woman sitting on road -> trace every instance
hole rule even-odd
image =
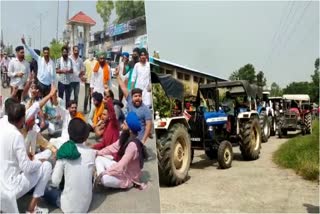
[[[121,135],[119,140],[115,143],[97,152],[98,157],[96,159],[96,168],[98,177],[94,183],[99,183],[106,187],[119,188],[127,189],[135,186],[140,189],[144,189],[147,185],[140,183],[141,173],[144,163],[144,161],[147,155],[142,143],[137,137],[138,132],[141,130],[141,124],[136,113],[130,112],[127,117],[122,127],[123,131]],[[106,155],[112,156],[112,158],[102,157]]]

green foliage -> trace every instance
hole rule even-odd
[[[144,1],[135,1],[132,0],[128,1],[116,1],[115,5],[117,17],[116,23],[122,23],[135,18],[146,15],[145,14],[145,10]]]
[[[167,97],[165,93],[160,84],[152,84],[153,103],[153,108],[154,106],[155,111],[159,111],[160,115],[160,117],[170,117],[171,115],[172,110],[174,106],[174,100]]]
[[[57,41],[54,39],[53,39],[50,44],[50,57],[53,59],[57,59],[61,57],[61,49],[63,45],[63,44],[58,41]]]
[[[254,83],[261,87],[265,86],[267,81],[263,71],[259,71],[257,75],[254,66],[251,64],[246,64],[246,65],[240,68],[239,70],[235,71],[230,75],[229,80],[246,80],[250,83],[252,84]]]
[[[276,96],[274,97],[278,96],[282,96],[283,95],[282,90],[278,84],[274,82],[271,84],[271,89],[270,96]]]
[[[267,82],[265,75],[264,77],[264,73],[263,71],[259,71],[257,75],[256,76],[256,84],[261,87],[264,87],[266,84],[266,80]]]
[[[283,89],[283,94],[309,94],[310,92],[310,87],[312,85],[308,82],[292,82]]]
[[[289,140],[285,143],[274,153],[273,158],[274,162],[281,166],[286,168],[290,168],[294,169],[297,173],[305,178],[305,179],[317,181],[319,177],[319,120],[315,120],[313,126],[313,131],[312,135],[301,136],[293,138]]]
[[[112,0],[98,0],[96,4],[96,10],[97,12],[103,20],[104,24],[104,28],[106,29],[108,25],[110,16],[112,11],[114,8],[114,4]]]
[[[311,100],[313,100],[315,102],[319,102],[319,59],[318,57],[315,61],[315,68],[314,73],[315,74],[311,75],[312,80],[310,88],[310,92]]]
[[[13,47],[11,44],[10,46],[6,46],[4,49],[4,53],[5,52],[9,55],[10,55],[14,54]]]
[[[318,57],[315,61],[315,70],[319,71],[319,59]]]
[[[29,62],[33,61],[32,60],[32,56],[28,54],[29,55],[25,55],[25,60]]]
[[[246,80],[250,82],[250,83],[254,83],[256,82],[256,78],[255,69],[253,65],[252,64],[248,64],[242,67],[238,70],[233,72],[229,78],[231,80]]]

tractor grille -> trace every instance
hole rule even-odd
[[[286,119],[296,119],[296,114],[294,113],[286,113],[285,116]]]
[[[288,128],[292,128],[296,127],[297,123],[297,117],[296,113],[292,112],[288,113],[287,113],[284,115],[285,119],[285,123]]]

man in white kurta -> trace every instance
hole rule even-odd
[[[12,121],[12,113],[8,112],[8,117],[3,118],[1,122],[0,143],[0,164],[1,162],[0,173],[1,187],[0,189],[1,193],[0,195],[5,194],[13,196],[17,199],[21,197],[31,190],[34,186],[33,198],[28,209],[29,212],[34,212],[40,209],[36,206],[31,206],[32,203],[37,205],[37,201],[44,193],[44,191],[50,177],[52,171],[52,167],[50,163],[46,161],[35,160],[31,161],[28,157],[26,151],[23,137],[18,128],[18,124],[21,126],[24,122],[24,116],[18,120],[15,124],[8,121]],[[5,210],[7,207],[11,208],[15,206],[11,206],[1,207],[5,204],[1,202],[0,210],[7,212],[13,212],[16,210]],[[22,105],[17,103],[10,106],[11,111],[18,109],[17,105]],[[14,204],[17,202],[13,201],[11,202]]]
[[[96,62],[100,64],[99,69],[97,72],[92,72],[90,83],[90,86],[91,94],[93,94],[93,92],[98,92],[102,94],[103,94],[105,89],[104,78],[104,74],[103,67],[105,63],[107,63],[106,59],[105,61],[105,56],[103,53],[99,53],[98,56],[99,57],[98,60],[100,62]],[[109,65],[108,64],[109,76],[108,87],[111,88],[111,77],[112,79],[111,69]]]
[[[30,67],[29,63],[25,60],[24,55],[24,50],[23,46],[18,46],[16,49],[16,58],[13,58],[10,62],[8,66],[8,76],[11,78],[10,83],[11,91],[11,95],[13,95],[17,97],[19,101],[21,101],[22,95],[23,90],[28,79],[28,77],[30,73]],[[16,90],[17,90],[16,94],[12,93]]]
[[[140,56],[140,60],[139,62],[135,64],[132,75],[132,89],[135,88],[139,88],[143,91],[142,94],[142,99],[144,104],[150,108],[151,108],[152,104],[151,95],[151,79],[150,64],[147,60],[148,53],[145,49],[141,49]]]

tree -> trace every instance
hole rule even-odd
[[[283,93],[286,94],[308,94],[310,93],[311,85],[309,82],[292,82],[283,89]]]
[[[153,105],[153,106],[156,111],[159,111],[160,117],[170,117],[175,103],[174,104],[174,100],[167,97],[165,93],[160,84],[152,84]]]
[[[234,80],[239,80],[239,73],[237,69],[236,71],[232,72],[231,76],[230,74],[229,80],[236,81]]]
[[[311,100],[315,102],[319,102],[319,59],[318,57],[315,61],[315,68],[313,76],[312,74],[311,77],[312,79],[310,92]]]
[[[4,53],[5,52],[9,55],[10,55],[14,54],[13,50],[13,46],[12,45],[8,45],[10,46],[6,46],[4,49]]]
[[[128,1],[116,1],[115,5],[117,17],[116,23],[122,23],[135,18],[146,15],[145,14],[145,8],[144,1],[135,1],[132,0]]]
[[[54,39],[53,39],[50,44],[50,57],[54,59],[57,59],[61,57],[61,49],[63,45],[63,44],[58,41],[57,41]]]
[[[315,62],[315,70],[319,71],[319,58],[317,58]]]
[[[248,64],[242,67],[237,71],[235,71],[230,75],[229,79],[232,80],[246,80],[250,82],[248,83],[254,83],[256,82],[256,78],[255,69],[253,65],[252,64]]]
[[[114,8],[114,4],[112,0],[98,0],[96,4],[96,8],[97,12],[103,20],[104,24],[104,29],[106,29],[108,25],[110,16],[112,11]]]
[[[283,92],[282,94],[282,89],[280,87],[277,83],[273,82],[271,85],[271,89],[270,96],[276,96],[274,97],[278,96],[282,96]]]
[[[259,71],[259,72],[256,76],[256,82],[258,86],[262,88],[263,87],[266,85],[266,77],[264,77],[264,73],[263,71]]]

